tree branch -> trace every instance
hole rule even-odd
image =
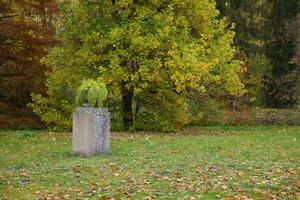
[[[0,16],[0,19],[3,19],[13,17],[20,16],[17,14],[13,15],[9,15],[5,16]]]
[[[165,0],[156,10],[157,12],[161,12],[167,5],[171,0]]]

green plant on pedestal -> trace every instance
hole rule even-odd
[[[94,108],[98,107],[102,107],[105,100],[106,100],[108,93],[106,86],[104,83],[100,83],[94,80],[88,79],[89,80],[84,80],[81,85],[78,89],[77,91],[76,102],[78,105],[88,107],[94,107]]]

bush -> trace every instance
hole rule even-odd
[[[169,132],[178,130],[181,127],[189,122],[188,105],[185,98],[173,92],[169,91],[161,91],[156,94],[149,94],[143,98],[141,103],[142,105],[133,125],[133,129],[136,130],[159,131]]]
[[[293,109],[273,109],[253,108],[255,109],[251,109],[240,111],[227,111],[226,114],[226,118],[225,123],[228,125],[300,125],[300,110],[299,108]]]
[[[190,124],[193,125],[199,124],[204,125],[212,125],[223,124],[225,120],[225,111],[223,103],[224,102],[220,102],[206,95],[204,96],[203,94],[203,96],[197,99],[189,99],[189,108],[191,115],[191,119]]]
[[[255,120],[255,124],[264,125],[300,125],[300,109],[259,109],[255,108],[257,109],[253,109],[252,114]]]
[[[76,91],[81,81],[85,78],[84,73],[74,75],[70,75],[69,68],[62,69],[58,68],[59,69],[54,69],[48,77],[46,84],[48,88],[47,96],[43,96],[39,94],[32,94],[32,103],[29,104],[35,114],[36,114],[40,117],[41,121],[45,123],[50,130],[59,131],[70,131],[72,127],[72,113],[75,107],[75,103]]]
[[[56,100],[43,97],[40,95],[32,95],[32,97],[33,103],[28,104],[33,110],[34,113],[38,115],[41,119],[47,126],[50,130],[57,131],[70,131],[72,127],[72,122],[71,113],[72,113],[74,109],[74,105],[69,102],[65,100],[60,100],[54,101]]]

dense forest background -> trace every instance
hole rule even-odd
[[[205,93],[193,90],[185,91],[183,100],[182,94],[172,93],[172,89],[159,93],[149,89],[148,93],[138,96],[124,87],[123,94],[132,94],[131,96],[121,95],[121,99],[113,98],[106,103],[113,113],[113,128],[118,130],[132,128],[139,129],[164,130],[168,131],[176,129],[177,125],[194,124],[206,125],[213,124],[299,124],[300,66],[300,6],[298,0],[279,1],[275,0],[217,0],[214,5],[219,10],[218,19],[226,19],[227,26],[235,32],[234,45],[237,49],[235,59],[242,61],[240,65],[246,70],[239,73],[240,80],[245,86],[246,93],[224,93],[221,88],[217,88],[213,86],[207,88]],[[73,19],[68,11],[70,3],[63,2],[60,6],[53,0],[26,1],[22,0],[8,0],[0,2],[0,128],[32,126],[38,127],[45,123],[49,126],[59,129],[67,129],[70,123],[69,115],[73,107],[67,102],[54,102],[60,105],[66,103],[65,107],[46,106],[46,111],[35,105],[48,104],[42,96],[46,97],[52,94],[47,93],[47,88],[55,87],[49,78],[65,79],[57,73],[54,77],[50,75],[55,70],[51,66],[57,58],[44,58],[52,50],[52,56],[56,56],[52,48],[63,45],[62,37],[58,32],[62,30],[62,25],[70,24],[71,20],[67,23],[65,19]],[[64,95],[71,96],[65,88],[60,88],[59,92],[66,91]],[[74,39],[73,33],[63,37]],[[164,2],[161,3],[157,10],[163,8]],[[170,104],[175,105],[177,109],[170,108]],[[143,103],[151,106],[142,108]],[[33,96],[34,104],[32,102],[32,93],[39,95]],[[156,125],[149,127],[150,122]],[[48,112],[56,108],[55,112]],[[32,110],[40,116],[35,115]],[[158,101],[160,106],[156,106]],[[161,109],[165,113],[160,113]]]

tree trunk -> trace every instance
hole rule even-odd
[[[129,89],[125,87],[125,83],[122,87],[122,98],[123,116],[123,121],[124,129],[127,130],[132,126],[133,122],[133,112],[132,105],[134,93],[133,94],[133,89]]]
[[[136,107],[134,119],[136,122],[138,114],[140,107],[141,104],[139,96],[137,96],[136,101]]]

